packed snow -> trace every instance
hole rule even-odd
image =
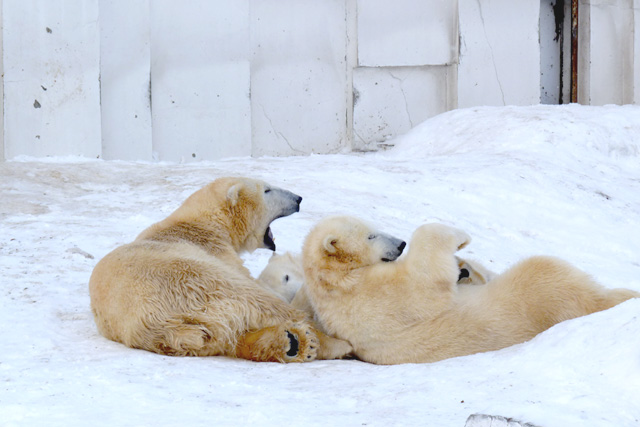
[[[133,240],[140,231],[171,213],[188,195],[219,176],[239,175],[259,178],[304,196],[300,213],[276,221],[272,227],[279,252],[299,252],[306,233],[322,216],[352,213],[376,224],[384,231],[408,241],[414,229],[425,222],[441,222],[467,230],[474,240],[459,255],[477,260],[498,273],[526,256],[544,254],[561,257],[593,275],[603,286],[640,289],[640,106],[572,106],[490,107],[457,110],[432,118],[391,142],[396,147],[380,153],[320,155],[283,158],[239,158],[213,162],[183,164],[107,161],[66,158],[41,159],[19,158],[0,164],[0,326],[4,343],[0,355],[0,423],[4,426],[168,425],[351,426],[463,426],[471,414],[497,415],[541,426],[628,426],[640,424],[640,300],[631,300],[609,310],[559,324],[528,342],[501,351],[472,355],[430,364],[378,366],[354,360],[316,361],[306,364],[257,363],[221,357],[174,358],[131,349],[98,335],[89,306],[88,280],[96,261],[118,246]],[[246,265],[258,276],[271,254],[264,249],[245,256]]]

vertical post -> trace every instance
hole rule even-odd
[[[571,11],[571,78],[570,82],[571,86],[570,91],[570,103],[577,103],[578,59],[578,0],[572,0]]]

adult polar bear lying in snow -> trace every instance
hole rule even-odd
[[[129,346],[168,355],[195,356],[223,355],[261,361],[297,362],[323,358],[341,357],[351,351],[350,344],[326,336],[315,329],[305,313],[295,309],[267,291],[253,279],[238,254],[262,247],[276,250],[269,224],[274,220],[298,211],[301,197],[263,182],[246,178],[220,178],[196,192],[168,217],[144,230],[133,242],[115,249],[97,264],[90,279],[90,291],[92,310],[100,333],[106,337]]]
[[[402,259],[391,262],[400,256],[403,247],[399,240],[380,233],[361,221],[351,217],[331,217],[320,222],[309,234],[304,243],[303,260],[307,292],[317,317],[327,332],[351,343],[356,356],[365,361],[381,364],[432,362],[448,358],[499,349],[526,341],[559,322],[606,309],[640,294],[626,289],[604,289],[587,275],[563,261],[549,257],[532,257],[521,262],[484,285],[476,286],[458,286],[459,268],[454,253],[469,243],[470,237],[463,231],[440,224],[424,224],[414,232],[409,250]]]

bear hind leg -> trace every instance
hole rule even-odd
[[[182,324],[164,328],[152,341],[153,351],[162,354],[174,356],[196,356],[201,355],[202,351],[205,347],[207,341],[211,340],[211,333],[206,327],[199,325]]]
[[[640,293],[629,289],[621,288],[617,288],[613,289],[608,289],[606,293],[605,298],[603,298],[601,310],[607,309],[633,298],[640,298]]]
[[[216,325],[188,318],[174,318],[160,323],[154,328],[150,328],[150,343],[146,348],[157,353],[173,356],[212,356],[229,354],[234,343],[232,331],[220,325]]]

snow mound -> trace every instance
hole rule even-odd
[[[502,152],[525,151],[532,153],[570,153],[578,157],[588,151],[611,157],[640,157],[640,106],[615,106],[595,107],[572,104],[559,106],[543,105],[524,107],[482,107],[454,110],[434,117],[420,124],[407,133],[390,141],[395,147],[386,154],[390,157],[405,158],[416,158],[472,152]]]

